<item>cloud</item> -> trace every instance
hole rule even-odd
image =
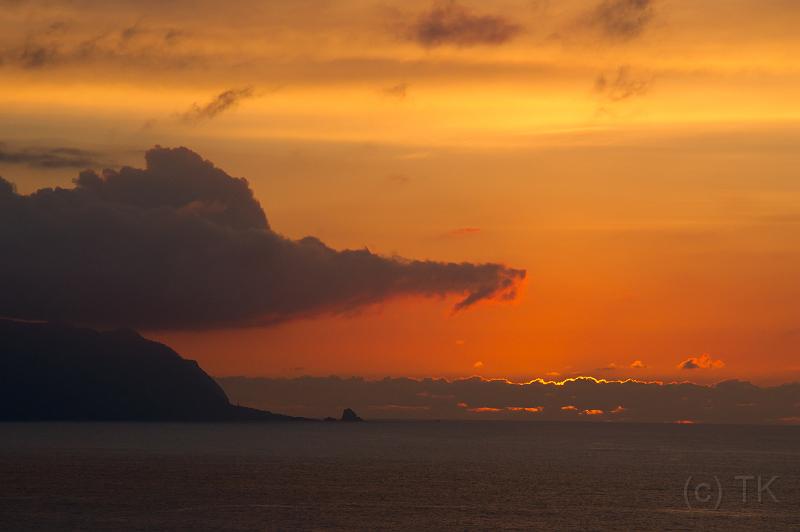
[[[604,0],[588,14],[585,20],[588,25],[600,31],[603,36],[609,40],[626,41],[638,37],[650,23],[653,17],[653,0]]]
[[[197,58],[195,54],[174,55],[170,48],[177,42],[182,33],[174,29],[148,28],[139,23],[119,29],[108,29],[85,32],[62,20],[57,20],[42,27],[28,27],[23,41],[0,50],[0,64],[6,63],[20,68],[32,70],[69,65],[84,65],[88,62],[102,61],[110,64],[129,66],[133,64],[141,64],[149,68],[161,64],[174,68],[184,66],[192,62]]]
[[[477,407],[475,408],[468,408],[466,409],[470,412],[479,413],[493,413],[502,412],[503,409],[496,408],[490,407]]]
[[[703,354],[698,357],[689,357],[678,365],[679,368],[684,370],[705,369],[718,369],[724,367],[725,363],[721,360],[712,359],[708,354]]]
[[[633,369],[642,369],[647,368],[647,365],[642,362],[641,360],[634,360],[630,365],[629,367]]]
[[[628,66],[621,66],[611,73],[602,73],[595,79],[594,88],[596,94],[605,99],[612,102],[618,102],[646,94],[650,90],[652,83],[652,77],[642,75],[636,76]]]
[[[226,90],[216,96],[206,104],[201,106],[196,103],[193,104],[190,110],[181,115],[184,121],[191,122],[195,122],[212,119],[224,112],[238,105],[242,100],[254,97],[254,91],[252,87],[247,87],[243,88]]]
[[[394,183],[399,184],[406,184],[410,182],[411,178],[404,174],[395,174],[397,173],[387,176],[387,180]]]
[[[9,149],[0,143],[0,163],[13,164],[24,164],[32,167],[47,168],[82,168],[99,166],[105,164],[99,160],[99,153],[74,148],[62,147],[36,147],[16,149]]]
[[[185,33],[182,31],[177,29],[171,28],[166,31],[163,36],[164,42],[168,45],[173,45],[177,43],[181,38],[185,37]]]
[[[413,25],[410,32],[410,38],[422,46],[428,48],[449,45],[464,47],[480,45],[499,45],[509,41],[518,35],[522,31],[522,27],[500,16],[494,15],[474,14],[453,0],[437,2],[431,10],[421,15]]]
[[[589,420],[670,423],[685,421],[700,423],[783,423],[800,418],[800,382],[770,387],[759,387],[747,382],[732,380],[709,386],[683,382],[667,383],[626,380],[600,380],[586,377],[567,379],[559,382],[539,380],[523,383],[476,377],[455,380],[435,379],[387,378],[373,381],[360,378],[305,377],[291,379],[230,377],[216,379],[235,403],[298,415],[321,416],[333,414],[345,407],[352,407],[365,418],[478,419],[485,417],[493,419]],[[386,405],[395,405],[391,411],[386,411]]]
[[[538,413],[543,411],[544,407],[538,406],[534,407],[506,407],[506,410],[513,412],[519,412]]]
[[[386,96],[401,99],[406,99],[409,87],[409,84],[405,83],[402,83],[391,86],[382,89],[382,93]]]
[[[120,32],[120,39],[124,44],[134,39],[138,36],[142,35],[144,32],[138,21],[137,23],[122,29]]]
[[[464,309],[484,299],[512,299],[526,272],[491,263],[483,264],[423,261],[375,255],[366,249],[336,251],[312,236],[292,241],[273,231],[245,179],[232,177],[187,148],[155,148],[146,152],[146,168],[81,172],[73,188],[42,189],[28,196],[16,194],[10,183],[0,180],[0,291],[0,315],[11,318],[62,320],[98,326],[128,326],[146,329],[204,328],[269,324],[300,317],[347,312],[400,295],[438,296],[461,295],[455,309]]]
[[[28,42],[19,53],[18,60],[21,67],[28,69],[37,69],[57,62],[58,58],[58,49],[56,45],[52,44],[48,45],[44,45]]]
[[[480,233],[480,228],[476,227],[461,227],[446,232],[442,236],[446,238],[449,237],[463,237],[467,236],[476,235]]]

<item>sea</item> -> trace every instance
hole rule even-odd
[[[0,424],[0,529],[12,531],[39,530],[549,530],[800,530],[800,427],[581,423],[505,421],[371,421],[363,423],[50,423]]]

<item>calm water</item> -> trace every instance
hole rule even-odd
[[[96,530],[200,529],[227,530],[332,528],[345,529],[496,528],[519,529],[770,530],[800,529],[800,429],[792,427],[744,427],[583,424],[519,422],[374,422],[359,424],[0,424],[0,528],[7,530],[45,529]],[[757,478],[760,474],[763,489],[772,476],[777,476],[758,502]],[[753,476],[743,494],[741,475]]]

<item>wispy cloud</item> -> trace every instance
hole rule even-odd
[[[614,41],[625,41],[633,39],[641,35],[654,18],[653,0],[604,0],[587,14],[584,18],[585,24],[598,30],[604,38]]]
[[[452,45],[462,47],[481,45],[500,45],[511,40],[523,30],[521,26],[500,15],[478,14],[472,12],[459,4],[454,0],[436,2],[431,10],[419,16],[411,28],[409,37],[424,47],[431,48],[444,45]]]
[[[32,147],[12,149],[0,143],[0,163],[13,164],[21,164],[33,167],[46,168],[85,168],[96,167],[110,164],[100,160],[100,154],[90,151],[67,147]]]
[[[387,180],[393,183],[404,185],[411,181],[411,177],[404,174],[394,173],[396,174],[391,174],[387,176]]]
[[[628,66],[620,66],[616,70],[599,74],[595,80],[594,86],[594,90],[597,95],[603,99],[612,102],[618,102],[626,100],[646,94],[650,90],[652,83],[652,76],[635,72]]]
[[[478,227],[473,227],[461,227],[450,230],[444,233],[441,237],[450,238],[457,238],[476,235],[480,233],[481,229]]]
[[[381,92],[386,96],[395,98],[400,99],[404,99],[407,97],[409,86],[409,84],[405,83],[400,83],[395,85],[383,88]]]
[[[83,65],[88,62],[103,61],[112,64],[122,63],[128,65],[138,63],[152,69],[154,65],[169,63],[174,67],[192,62],[193,54],[171,57],[171,48],[183,33],[173,28],[149,28],[139,23],[122,27],[118,29],[108,29],[101,31],[83,31],[62,20],[56,20],[44,26],[33,26],[28,29],[25,38],[0,49],[0,64],[12,65],[20,68],[32,70],[69,65]]]
[[[254,89],[250,87],[225,90],[217,95],[208,102],[202,105],[194,103],[190,109],[181,115],[182,119],[187,122],[194,123],[206,120],[210,120],[238,105],[241,101],[254,97]]]

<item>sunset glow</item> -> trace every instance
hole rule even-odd
[[[796,530],[800,520],[800,14],[798,0],[0,0],[0,479],[0,530],[388,530]]]
[[[795,175],[798,167],[800,10],[771,8],[780,2],[610,2],[505,0],[491,3],[415,1],[396,3],[312,2],[235,2],[220,11],[213,2],[116,2],[85,9],[85,2],[5,3],[0,42],[0,173],[21,195],[56,186],[68,188],[83,168],[144,167],[144,152],[153,146],[188,147],[231,176],[246,178],[274,232],[293,240],[311,235],[334,249],[366,250],[380,256],[447,262],[494,263],[527,273],[513,278],[515,287],[453,313],[465,290],[401,290],[360,303],[255,322],[226,322],[223,326],[143,327],[148,336],[164,341],[216,376],[391,376],[464,378],[475,374],[517,382],[562,382],[582,375],[608,381],[715,383],[732,377],[769,385],[797,378],[800,249],[796,242],[800,185]]]

